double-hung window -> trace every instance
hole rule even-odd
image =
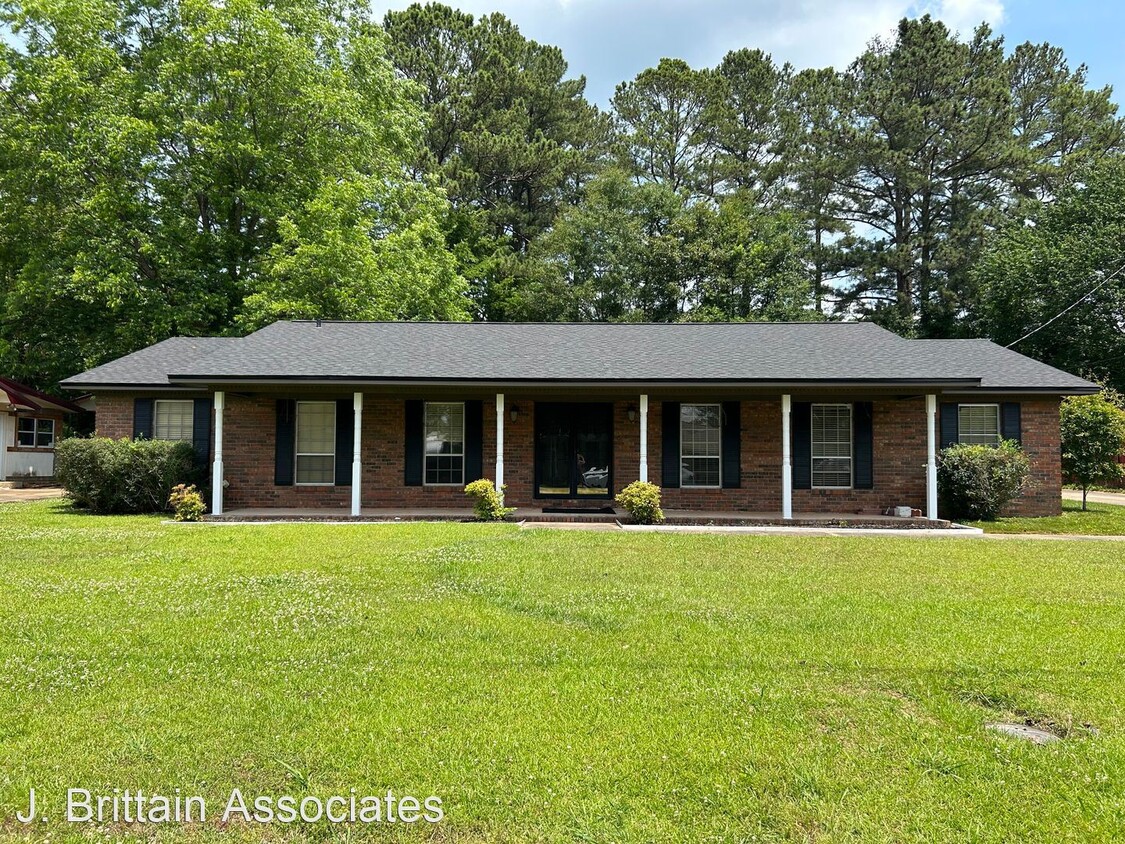
[[[154,402],[153,419],[153,438],[158,440],[181,441],[193,441],[193,420],[194,402],[190,400],[158,400]]]
[[[721,408],[719,404],[682,404],[680,424],[681,468],[681,486],[708,487],[716,488],[720,486],[721,474]]]
[[[1001,437],[999,411],[999,404],[963,404],[958,406],[958,442],[967,444],[995,446],[999,445]]]
[[[851,488],[853,481],[852,428],[852,404],[813,404],[811,410],[811,426],[812,434],[811,455],[812,487],[817,488]]]
[[[424,480],[426,485],[462,485],[464,481],[465,406],[463,402],[426,402],[424,420],[425,448],[425,469]]]
[[[335,481],[335,447],[336,403],[320,401],[299,401],[296,405],[295,483],[299,485],[333,485]]]
[[[19,447],[32,448],[53,448],[55,443],[55,419],[39,419],[24,417],[18,419],[17,428],[17,443]]]

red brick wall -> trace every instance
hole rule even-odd
[[[1060,430],[1059,423],[1060,400],[1056,398],[1048,398],[1021,402],[1021,434],[1022,446],[1031,463],[1031,475],[1028,489],[1005,513],[1009,515],[1036,516],[1058,515],[1061,511],[1061,491],[1062,487]]]
[[[134,400],[139,395],[128,393],[101,393],[96,398],[95,434],[114,439],[131,438],[133,433]]]
[[[926,444],[924,403],[923,399],[874,401],[874,490],[794,490],[794,512],[874,513],[898,504],[924,509]],[[227,507],[348,507],[350,487],[278,487],[274,485],[275,396],[241,397],[227,393],[224,454]],[[665,489],[664,504],[669,509],[763,512],[781,512],[781,407],[780,398],[742,401],[741,420],[742,488],[713,490]],[[363,506],[368,507],[464,507],[468,504],[460,487],[406,487],[403,476],[405,403],[401,399],[365,395],[363,431]],[[1061,478],[1057,399],[1036,399],[1022,403],[1023,444],[1033,465],[1032,483],[1027,493],[1010,510],[1015,515],[1047,515],[1060,513]],[[542,504],[534,498],[534,397],[509,393],[505,410],[505,479],[508,503],[519,507]],[[638,408],[635,398],[614,402],[613,486],[618,490],[639,476],[639,424],[628,419],[629,407]],[[131,436],[134,394],[102,394],[97,401],[97,432],[103,436]],[[653,399],[650,403],[648,440],[650,481],[661,484],[662,402]],[[491,479],[495,471],[495,404],[491,398],[484,400],[484,475]],[[515,422],[509,417],[513,407],[518,408]]]

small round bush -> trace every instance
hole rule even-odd
[[[658,524],[664,522],[664,515],[661,508],[661,491],[659,487],[649,482],[635,481],[627,486],[615,496],[615,501],[630,514],[634,521],[639,524]]]
[[[1009,503],[1019,496],[1027,483],[1030,468],[1028,458],[1015,441],[1004,441],[998,446],[956,444],[941,451],[938,469],[938,484],[942,515],[947,518],[986,521],[995,520]]]
[[[473,499],[473,509],[478,519],[485,521],[499,521],[514,512],[516,508],[507,507],[503,505],[502,491],[507,487],[502,488],[501,492],[497,491],[492,481],[487,479],[481,479],[470,483],[465,488],[464,493]]]
[[[195,522],[199,521],[205,511],[205,504],[202,496],[195,485],[178,484],[171,492],[168,503],[173,508],[175,521]]]

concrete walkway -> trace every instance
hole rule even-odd
[[[1099,503],[1125,506],[1125,492],[1090,491],[1087,496],[1088,503]],[[1061,492],[1064,500],[1082,501],[1082,494],[1080,490],[1065,489]]]
[[[5,503],[59,498],[64,495],[64,489],[51,487],[49,488],[11,489],[0,488],[0,503]]]

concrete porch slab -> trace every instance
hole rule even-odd
[[[872,530],[885,529],[900,531],[916,530],[947,531],[954,527],[947,521],[877,515],[835,513],[801,513],[785,520],[780,513],[762,512],[666,510],[665,528],[728,528],[769,527],[796,530],[813,528],[824,529]],[[243,508],[229,510],[218,516],[206,516],[206,522],[302,522],[385,523],[421,521],[475,521],[471,508],[363,508],[360,516],[352,516],[346,508]],[[522,507],[506,520],[526,526],[543,525],[602,525],[613,528],[620,526],[630,529],[648,529],[643,526],[628,525],[628,515],[619,510],[614,513],[544,513],[541,507]]]

